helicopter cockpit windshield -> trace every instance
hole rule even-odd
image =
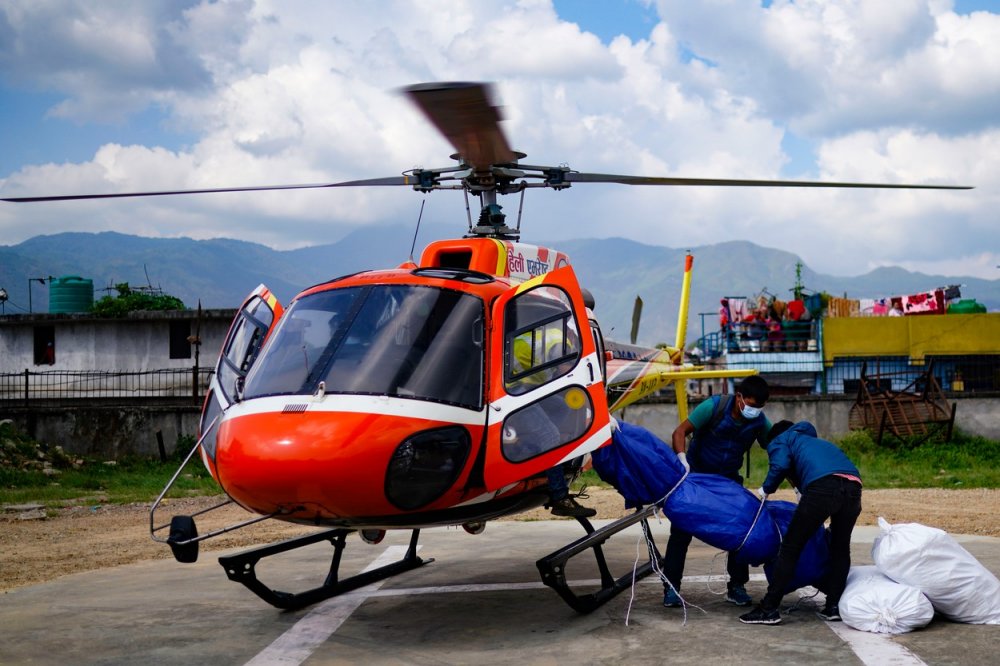
[[[405,285],[375,285],[335,289],[304,296],[291,304],[246,379],[244,399],[273,395],[314,393],[322,380],[325,393],[377,395],[430,400],[479,409],[482,403],[483,359],[483,302],[477,297],[456,291],[432,287]]]

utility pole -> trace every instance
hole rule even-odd
[[[29,314],[33,312],[32,299],[32,291],[31,287],[33,281],[36,281],[43,285],[45,284],[47,279],[50,283],[53,279],[52,275],[47,277],[33,278],[28,279],[29,312]]]
[[[192,373],[192,396],[197,404],[199,396],[200,379],[199,375],[200,371],[200,351],[201,341],[200,334],[202,315],[202,305],[199,297],[198,304],[195,334],[187,338],[187,341],[194,346],[194,358],[195,360]]]

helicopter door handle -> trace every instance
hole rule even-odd
[[[592,362],[588,361],[587,366],[588,364],[588,368],[590,375],[590,379],[591,383],[593,383],[595,379],[593,366]]]

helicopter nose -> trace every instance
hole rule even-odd
[[[396,416],[335,412],[308,412],[300,414],[248,414],[225,421],[219,431],[217,461],[220,483],[228,494],[241,505],[263,514],[282,512],[304,520],[343,521],[375,516],[389,516],[428,507],[454,485],[469,458],[472,438],[463,426]]]

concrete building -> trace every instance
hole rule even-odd
[[[107,371],[134,372],[175,368],[192,368],[197,355],[200,367],[213,366],[236,311],[231,309],[212,309],[199,312],[194,310],[134,312],[123,318],[112,319],[98,318],[90,314],[40,314],[0,316],[0,374],[30,371]],[[200,350],[191,342],[196,333],[200,339]]]
[[[783,394],[853,394],[857,392],[863,366],[867,366],[867,372],[897,373],[892,388],[898,391],[933,362],[933,373],[942,389],[957,393],[1000,391],[1000,313],[975,314],[934,314],[900,317],[828,316],[812,323],[813,333],[802,350],[775,352],[744,344],[728,350],[714,362],[720,366],[756,369]]]

